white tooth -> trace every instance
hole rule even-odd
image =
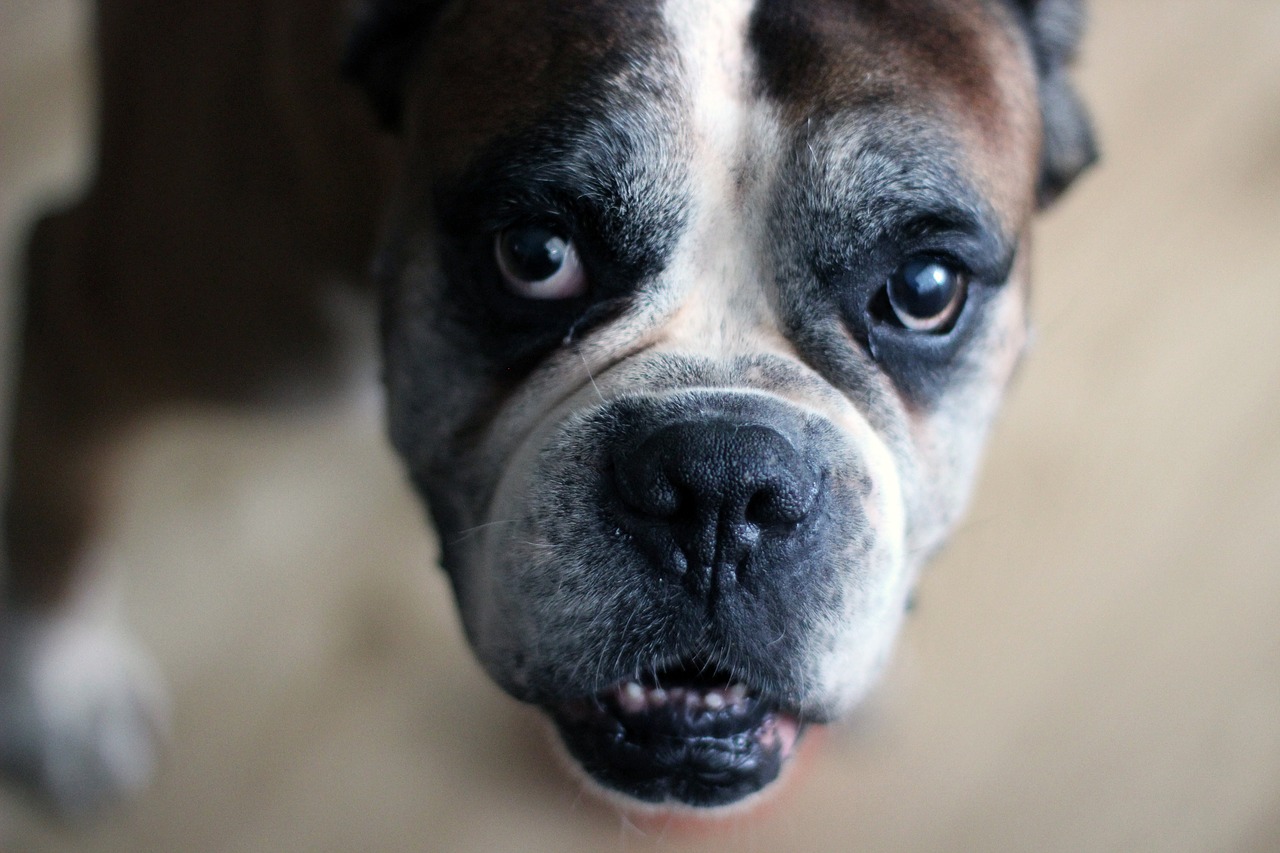
[[[735,683],[730,686],[726,692],[729,703],[734,705],[741,704],[745,699],[748,691],[746,686],[740,683]]]
[[[619,704],[623,710],[632,713],[638,713],[646,708],[645,691],[637,682],[627,682],[619,692],[618,698]]]
[[[665,705],[668,699],[667,691],[659,687],[655,687],[650,690],[648,694],[649,703],[656,707],[661,707]]]
[[[706,708],[711,711],[719,711],[725,707],[725,698],[723,694],[718,691],[714,690],[709,692],[702,698]]]
[[[686,689],[679,687],[673,687],[668,690],[668,694],[673,704],[679,704],[684,700],[686,693]]]
[[[701,709],[702,705],[702,698],[700,693],[697,689],[692,689],[687,691],[685,699],[688,711],[696,711]]]

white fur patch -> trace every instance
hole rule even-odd
[[[754,95],[755,64],[748,42],[748,25],[756,0],[669,0],[663,13],[681,59],[680,79],[691,160],[692,190],[690,225],[667,273],[668,286],[678,289],[683,307],[664,328],[664,337],[680,352],[704,352],[725,358],[769,350],[790,352],[769,308],[764,248],[767,244],[766,219],[778,157],[778,121],[770,104]]]
[[[40,615],[0,613],[0,766],[24,781],[65,816],[78,816],[110,801],[135,793],[149,783],[158,762],[158,744],[168,727],[168,705],[159,674],[149,657],[103,615],[79,611]]]

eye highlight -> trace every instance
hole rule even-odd
[[[551,228],[540,225],[522,225],[505,229],[496,236],[494,246],[495,259],[505,287],[515,295],[532,300],[564,300],[584,295],[587,291],[587,280],[574,244],[569,238]]]
[[[968,275],[954,265],[933,256],[918,256],[909,259],[891,274],[886,285],[887,299],[896,319],[908,330],[921,332],[946,332],[957,317],[964,305],[968,287]]]

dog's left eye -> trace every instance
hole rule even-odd
[[[587,280],[574,244],[571,240],[549,227],[538,225],[524,225],[505,229],[496,236],[494,250],[497,264],[505,285],[515,295],[534,300],[562,300],[584,295],[587,290]]]
[[[909,330],[924,332],[941,332],[947,330],[959,314],[964,304],[968,286],[967,274],[941,259],[921,255],[907,260],[890,277],[886,286],[888,301],[897,320]]]

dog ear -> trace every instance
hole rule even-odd
[[[1039,95],[1043,127],[1042,165],[1037,199],[1042,209],[1055,201],[1080,174],[1098,159],[1098,151],[1091,121],[1069,78],[1068,69],[1075,57],[1084,26],[1084,10],[1082,0],[1015,0],[1014,4],[1023,15],[1037,62],[1039,77]]]
[[[425,40],[430,27],[446,0],[366,0],[357,7],[343,57],[342,70],[345,77],[362,88],[369,99],[379,120],[389,131],[398,132],[402,129],[406,80]]]

